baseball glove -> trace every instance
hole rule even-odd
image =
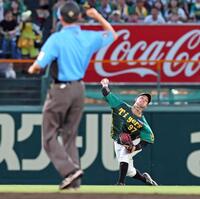
[[[122,144],[127,150],[127,151],[131,153],[133,150],[134,144],[133,146],[132,140],[130,134],[126,133],[120,133],[119,138],[120,144]]]

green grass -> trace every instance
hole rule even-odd
[[[179,194],[200,195],[200,186],[159,186],[155,187],[147,186],[88,186],[84,185],[79,189],[75,190],[71,190],[61,191],[64,193],[71,193],[69,194],[78,193],[82,193],[82,194],[86,193],[111,194],[111,193],[122,194],[134,193],[143,194]],[[6,192],[21,193],[21,192],[26,193],[52,193],[61,192],[58,190],[58,186],[52,185],[0,185],[0,193]]]

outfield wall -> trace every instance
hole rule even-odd
[[[146,116],[155,134],[155,144],[147,148],[135,157],[135,166],[142,171],[149,171],[161,185],[200,185],[200,108],[192,106],[190,107],[168,107],[150,107],[146,112]],[[57,184],[60,180],[59,174],[55,171],[46,154],[41,146],[41,107],[31,107],[19,106],[17,107],[5,106],[0,108],[0,184],[23,184]],[[114,154],[112,142],[109,134],[111,121],[110,110],[105,107],[87,107],[85,111],[79,130],[79,135],[77,139],[77,143],[80,153],[82,167],[85,172],[83,179],[83,184],[107,184],[112,185],[116,183],[118,166]],[[127,178],[127,184],[139,184],[139,182]]]

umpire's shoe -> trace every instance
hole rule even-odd
[[[64,178],[59,187],[60,190],[67,189],[72,183],[73,182],[77,179],[81,177],[82,177],[83,173],[84,172],[80,169],[77,170],[69,175],[65,178]]]
[[[153,180],[149,174],[145,172],[144,174],[143,172],[143,176],[146,180],[146,184],[154,186],[155,186],[159,185]]]

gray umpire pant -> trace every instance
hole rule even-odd
[[[83,81],[75,81],[70,83],[64,84],[52,84],[51,88],[48,93],[47,98],[44,105],[43,112],[43,144],[44,148],[53,164],[62,177],[64,177],[78,168],[80,168],[80,164],[78,150],[76,146],[77,129],[79,125],[81,118],[83,110],[84,104],[84,91],[85,89]],[[58,134],[62,139],[62,144],[58,140]]]

